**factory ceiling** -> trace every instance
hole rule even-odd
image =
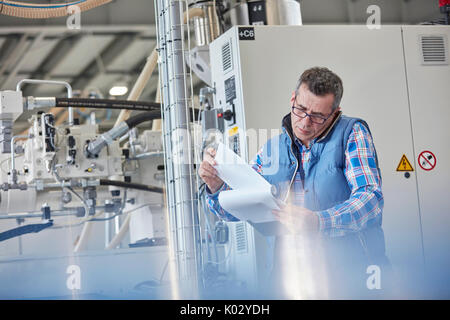
[[[0,15],[0,90],[14,90],[18,81],[25,78],[56,80],[68,81],[74,89],[84,93],[93,91],[104,97],[108,97],[108,91],[115,83],[125,83],[129,86],[133,85],[146,61],[147,57],[156,45],[156,32],[153,0],[114,0],[109,3],[86,12],[81,13],[81,28],[77,30],[69,30],[66,25],[67,17],[61,18],[33,20]],[[440,18],[438,0],[301,0],[301,5],[303,24],[361,24],[366,22],[368,16],[367,7],[372,4],[380,5],[382,24],[415,24]],[[63,89],[47,86],[28,86],[23,87],[24,95],[47,96],[60,96],[65,94]],[[155,100],[158,77],[155,71],[142,95],[140,100]],[[51,1],[33,0],[29,3],[62,3],[62,0]]]

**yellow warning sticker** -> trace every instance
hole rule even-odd
[[[411,164],[407,158],[406,155],[403,155],[397,167],[397,170],[395,171],[414,171],[414,170]]]
[[[229,130],[228,132],[230,137],[238,133],[238,127],[236,126],[230,129]]]

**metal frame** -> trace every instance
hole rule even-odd
[[[180,0],[155,0],[156,16],[158,35],[157,43],[160,57],[159,62],[160,78],[162,94],[162,109],[164,146],[166,175],[167,207],[169,219],[169,242],[172,251],[179,283],[179,293],[181,297],[195,298],[198,293],[200,279],[199,272],[201,264],[200,230],[198,222],[198,215],[195,183],[196,177],[193,162],[193,146],[190,135],[189,112],[189,107],[192,103],[192,80],[186,71],[185,54],[185,32],[189,35],[188,27],[183,22],[183,10],[188,8],[186,1]],[[183,150],[177,149],[176,143],[179,138],[184,139]],[[181,137],[179,132],[188,134]],[[187,90],[190,82],[190,91]]]

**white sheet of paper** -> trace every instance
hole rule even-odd
[[[240,157],[222,143],[219,143],[215,158],[217,164],[216,169],[220,178],[228,184],[232,189],[241,189],[252,188],[259,184],[262,187],[266,187],[270,188],[270,184],[254,170]]]
[[[271,191],[272,186],[248,164],[231,150],[221,143],[220,143],[216,153],[215,159],[217,163],[215,167],[218,172],[219,177],[230,186],[234,190],[222,191],[219,195],[219,202],[222,207],[240,220],[249,220],[255,223],[264,222],[277,221],[271,211],[279,208]]]

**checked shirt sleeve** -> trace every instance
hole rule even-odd
[[[336,237],[359,231],[370,225],[381,222],[382,211],[384,203],[381,187],[381,178],[377,169],[376,158],[376,154],[372,138],[367,128],[357,121],[354,126],[348,140],[345,155],[346,167],[344,171],[348,184],[351,189],[351,194],[349,199],[344,202],[326,210],[317,212],[319,217],[320,229],[322,233],[331,237]]]
[[[206,189],[207,201],[209,210],[219,218],[226,221],[240,221],[230,213],[223,209],[220,205],[218,199],[219,193],[227,190],[231,190],[231,189],[225,182],[218,191],[212,194],[207,186]],[[262,147],[261,149],[251,163],[253,169],[261,174],[262,163],[261,158],[262,151]]]
[[[239,220],[221,207],[218,200],[219,193],[226,190],[231,190],[231,188],[225,183],[224,182],[220,189],[214,193],[211,193],[208,187],[206,187],[206,189],[207,201],[209,210],[219,218],[226,221],[239,221]]]

